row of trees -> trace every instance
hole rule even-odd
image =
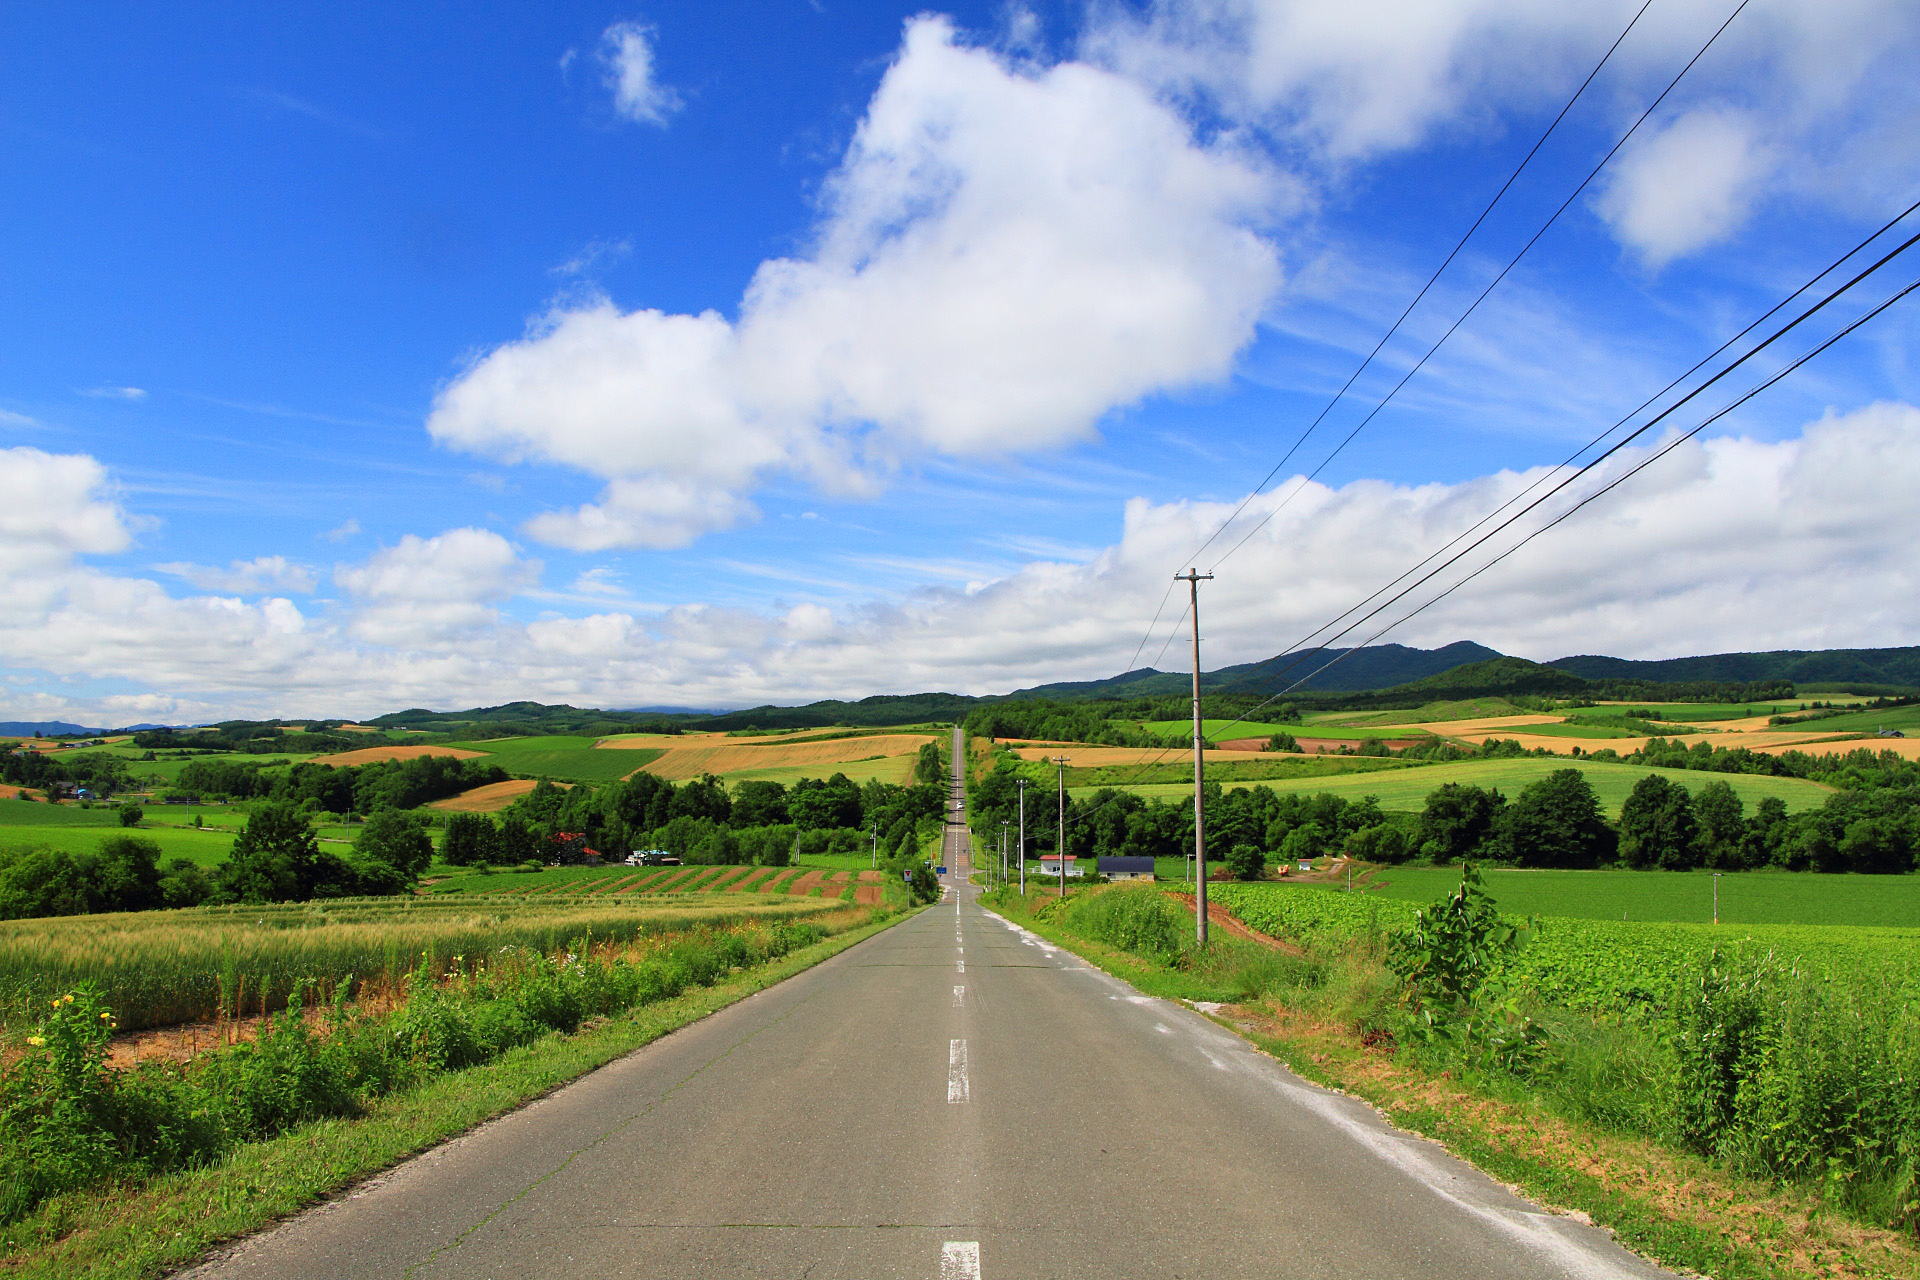
[[[198,797],[218,797],[236,800],[264,799],[284,802],[316,812],[370,814],[385,808],[409,809],[477,787],[507,780],[509,775],[496,762],[442,756],[425,756],[408,760],[384,761],[349,767],[333,767],[311,762],[271,768],[252,762],[227,759],[191,760],[181,768],[175,790]]]
[[[1449,782],[1430,792],[1419,814],[1384,813],[1370,796],[1356,803],[1328,793],[1275,792],[1264,785],[1229,791],[1207,785],[1208,850],[1245,875],[1273,859],[1292,861],[1343,852],[1367,861],[1453,863],[1468,858],[1532,867],[1587,868],[1615,865],[1659,869],[1758,869],[1902,873],[1920,867],[1920,785],[1867,787],[1837,791],[1819,808],[1791,816],[1780,798],[1763,798],[1751,813],[1727,781],[1712,780],[1693,791],[1668,777],[1652,773],[1636,783],[1617,824],[1607,820],[1592,785],[1578,768],[1554,770],[1509,799],[1496,789]],[[1110,855],[1182,857],[1193,849],[1191,802],[1150,800],[1107,788],[1068,805],[1065,852],[1085,858]],[[987,832],[1018,819],[1013,764],[1003,763],[975,786],[972,802],[976,830]],[[1042,790],[1028,806],[1028,855],[1054,851],[1057,841],[1053,796]]]
[[[802,779],[789,786],[766,780],[743,781],[732,794],[711,774],[679,784],[644,773],[609,786],[563,788],[544,781],[494,819],[476,813],[449,817],[442,858],[456,865],[568,860],[590,848],[604,856],[623,857],[629,850],[664,849],[689,862],[784,865],[791,853],[846,852],[876,844],[882,856],[890,858],[918,853],[923,824],[940,819],[945,792],[937,781],[904,786],[874,780],[858,785],[839,772],[826,779]]]
[[[30,750],[0,751],[0,783],[42,790],[52,799],[85,788],[101,799],[133,789],[133,782],[124,759],[102,751],[65,752],[57,756]]]

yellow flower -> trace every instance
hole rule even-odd
[[[111,1019],[111,1013],[104,1011],[99,1014],[99,1019],[110,1021]]]
[[[46,1045],[46,1037],[35,1035],[27,1037],[27,1042],[30,1046],[39,1047]]]

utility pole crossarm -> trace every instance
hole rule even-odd
[[[1194,773],[1194,832],[1196,939],[1203,947],[1208,941],[1208,910],[1206,892],[1204,829],[1204,767],[1200,640],[1198,613],[1198,582],[1212,580],[1213,573],[1200,574],[1195,566],[1185,574],[1175,575],[1175,581],[1186,581],[1190,587],[1190,615],[1192,619],[1192,718]]]

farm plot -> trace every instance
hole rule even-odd
[[[0,922],[0,1025],[13,1026],[37,1019],[51,997],[89,980],[99,985],[125,1030],[282,1008],[290,991],[300,984],[332,985],[352,977],[357,986],[391,986],[428,956],[430,967],[445,967],[455,957],[496,953],[503,947],[526,947],[550,953],[580,937],[613,943],[696,926],[802,918],[839,907],[840,903],[739,894],[660,901],[622,896],[551,901],[487,898],[371,899],[211,908]]]
[[[921,746],[937,739],[931,734],[908,734],[879,734],[795,741],[758,738],[734,739],[712,735],[688,736],[641,765],[648,772],[677,782],[713,773],[734,781],[747,778],[788,779],[834,772],[851,772],[849,765],[872,765],[866,776],[905,783]],[[616,759],[630,757],[632,752],[601,749],[600,755]]]
[[[655,757],[643,750],[616,751],[594,750],[596,739],[578,736],[552,735],[467,742],[459,745],[513,773],[531,777],[591,783],[607,783],[619,780],[648,764]]]
[[[312,757],[313,763],[334,767],[349,767],[391,761],[408,760],[431,756],[439,756],[463,759],[478,758],[486,753],[481,750],[444,745],[395,744],[357,749],[350,751]]]
[[[492,813],[501,811],[521,797],[531,792],[539,784],[533,779],[514,779],[503,782],[484,785],[445,799],[428,803],[425,808],[453,812]]]
[[[70,853],[91,853],[97,850],[102,841],[116,835],[127,834],[152,841],[159,846],[162,867],[175,858],[186,858],[203,867],[214,867],[228,858],[235,836],[235,832],[143,824],[139,828],[123,829],[117,825],[0,826],[0,847],[42,846]]]
[[[1780,796],[1791,813],[1819,807],[1832,792],[1824,785],[1800,779],[1668,769],[1570,758],[1550,759],[1520,759],[1455,762],[1360,775],[1309,777],[1261,782],[1222,782],[1227,788],[1260,785],[1279,791],[1328,792],[1352,799],[1373,794],[1385,810],[1420,811],[1429,793],[1447,781],[1496,788],[1510,798],[1531,783],[1558,769],[1579,768],[1597,792],[1603,809],[1616,818],[1634,784],[1646,775],[1658,773],[1694,792],[1713,780],[1727,782],[1750,808],[1768,796]],[[1191,794],[1190,784],[1146,784],[1129,789],[1149,797],[1168,798]],[[1076,797],[1089,793],[1089,788],[1075,788]]]

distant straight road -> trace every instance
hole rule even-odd
[[[799,976],[654,1043],[547,1098],[412,1161],[350,1195],[246,1242],[191,1273],[209,1280],[261,1280],[731,1278],[970,1280],[1320,1278],[1351,1280],[1501,1280],[1665,1276],[1591,1229],[1535,1209],[1431,1144],[1394,1132],[1366,1106],[1310,1086],[1197,1013],[1138,992],[981,909],[965,879],[970,856],[960,813],[949,811],[945,901]]]

